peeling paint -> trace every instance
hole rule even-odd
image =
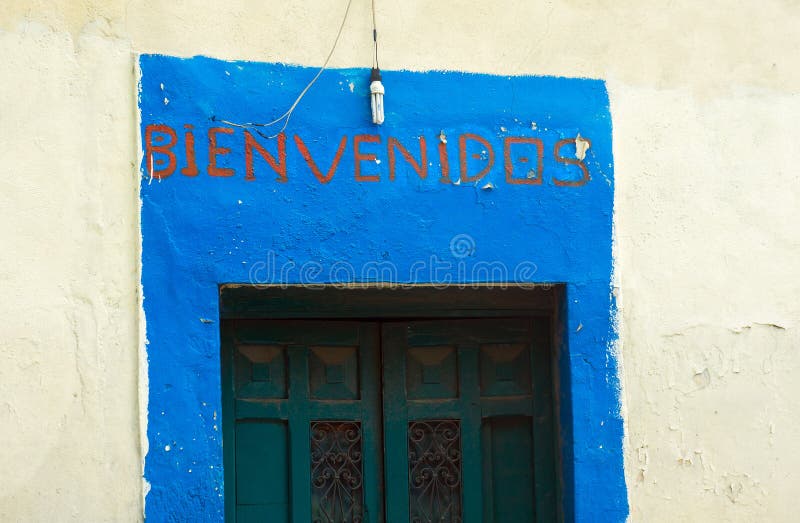
[[[579,133],[575,139],[575,144],[576,148],[575,157],[579,160],[584,160],[586,156],[586,153],[590,146],[590,142],[581,137]]]

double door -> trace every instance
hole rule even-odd
[[[549,324],[546,318],[512,318],[378,322],[257,320],[227,321],[223,326],[223,414],[226,514],[229,521],[246,522],[340,523],[517,522],[551,521],[555,519],[555,470]]]

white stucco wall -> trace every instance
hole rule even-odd
[[[585,1],[399,2],[377,1],[384,69],[443,69],[606,78],[612,101],[616,182],[617,271],[620,284],[623,399],[627,424],[626,467],[632,521],[791,521],[800,472],[800,334],[800,178],[795,157],[800,106],[800,7],[796,1],[727,2]],[[6,0],[0,4],[0,253],[0,481],[0,521],[128,521],[140,519],[142,500],[139,406],[138,209],[134,54],[140,51],[320,65],[331,44],[346,0],[200,2],[155,0]],[[332,66],[369,66],[371,58],[369,0],[356,0]]]

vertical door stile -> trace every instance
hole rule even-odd
[[[556,484],[555,477],[556,463],[554,458],[557,454],[554,431],[552,372],[551,361],[548,353],[551,346],[549,319],[539,318],[531,322],[530,345],[531,363],[533,371],[532,381],[533,421],[532,425],[534,452],[534,493],[536,521],[541,523],[557,520]]]
[[[462,487],[463,519],[464,523],[481,523],[483,511],[482,502],[482,475],[481,418],[478,344],[463,344],[459,346],[460,397],[462,452]]]
[[[496,523],[493,510],[494,503],[492,473],[493,467],[491,451],[492,445],[492,437],[491,426],[488,424],[482,424],[481,429],[481,448],[483,457],[482,464],[482,502],[483,516],[482,523]]]
[[[235,339],[233,326],[222,329],[221,338],[221,371],[222,405],[223,454],[224,470],[224,499],[225,521],[234,521],[236,512],[236,503],[235,494],[236,490],[235,447],[235,397],[234,382],[234,349]]]
[[[311,501],[309,477],[310,469],[310,432],[308,380],[308,347],[303,345],[289,345],[288,350],[290,380],[289,381],[290,400],[289,407],[289,431],[290,435],[292,519],[293,523],[308,523],[311,519]]]
[[[369,323],[359,326],[360,357],[363,363],[360,367],[362,414],[364,481],[365,508],[364,521],[370,523],[383,523],[383,487],[382,438],[381,393],[380,389],[381,377],[380,331],[377,323]]]
[[[384,432],[384,452],[386,483],[386,518],[388,522],[402,522],[409,521],[408,466],[408,455],[407,432],[408,428],[405,385],[405,361],[404,353],[406,348],[405,335],[406,324],[383,324],[382,333]]]

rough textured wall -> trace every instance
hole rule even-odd
[[[799,399],[800,231],[796,224],[800,185],[795,164],[796,122],[800,117],[799,4],[790,0],[731,6],[729,2],[615,2],[378,2],[384,68],[439,69],[600,77],[609,82],[614,123],[618,273],[621,287],[623,378],[627,425],[626,462],[632,521],[790,521],[800,461]],[[135,136],[134,53],[145,52],[320,64],[332,40],[344,2],[167,1],[9,0],[0,5],[0,142],[5,170],[0,182],[0,279],[4,291],[0,335],[0,454],[3,463],[0,520],[136,520],[141,512],[138,392],[137,162]],[[366,66],[370,61],[368,1],[356,0],[333,66]]]

